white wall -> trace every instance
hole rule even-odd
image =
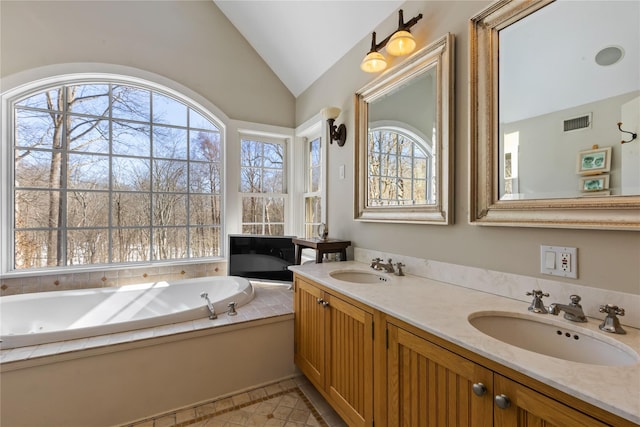
[[[212,1],[21,1],[3,0],[0,4],[0,77],[4,78],[16,73],[56,64],[81,63],[102,63],[127,66],[158,74],[182,84],[206,98],[232,119],[282,126],[294,127],[295,98]]]
[[[353,221],[353,204],[343,202],[353,198],[354,126],[354,93],[377,76],[364,73],[359,68],[360,62],[369,49],[370,40],[366,37],[296,100],[296,122],[301,123],[327,105],[338,105],[343,111],[337,121],[346,123],[348,135],[345,147],[330,146],[328,168],[328,224],[332,236],[351,240],[355,246],[392,253],[538,277],[548,277],[539,274],[539,245],[562,245],[578,247],[579,276],[578,280],[562,279],[568,282],[594,287],[640,294],[640,232],[618,231],[485,227],[468,225],[468,186],[469,131],[468,126],[469,18],[491,3],[487,1],[408,1],[401,6],[407,19],[423,12],[424,18],[411,30],[421,47],[449,32],[455,34],[455,166],[455,224],[451,226],[367,223]],[[397,26],[397,14],[393,14],[375,29],[381,37],[390,34]],[[347,178],[339,180],[338,167],[346,164]],[[403,59],[393,59],[392,65]]]

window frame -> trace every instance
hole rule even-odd
[[[282,224],[283,231],[283,235],[287,235],[290,228],[290,209],[291,201],[289,180],[290,174],[289,168],[290,160],[290,144],[288,138],[269,135],[265,133],[240,131],[238,142],[239,157],[238,168],[238,196],[240,220],[239,223],[239,234],[252,234],[265,235],[265,227],[269,224],[265,221],[263,209],[263,218],[262,222],[257,222],[245,223],[243,216],[243,202],[245,198],[252,197],[265,199],[270,198],[282,198],[283,202],[283,222],[275,222],[272,224]],[[242,180],[241,176],[243,167],[242,160],[242,144],[244,140],[249,140],[266,144],[275,144],[283,146],[283,155],[282,178],[283,184],[282,193],[270,192],[246,192],[242,191]],[[260,225],[262,229],[262,233],[244,233],[243,229],[245,224]],[[263,166],[259,168],[265,170]]]
[[[163,265],[210,262],[222,259],[226,252],[225,237],[226,239],[225,203],[228,190],[226,184],[226,169],[227,133],[226,116],[196,93],[166,79],[160,83],[142,77],[120,74],[71,72],[73,73],[59,75],[33,80],[30,75],[21,75],[26,81],[22,83],[10,80],[7,86],[12,88],[3,93],[0,105],[0,114],[3,126],[0,165],[3,172],[0,182],[0,235],[5,236],[0,242],[0,273],[3,277],[20,276],[27,276],[31,274],[59,274],[77,271],[100,271],[147,265]],[[57,87],[84,84],[113,84],[139,87],[154,93],[170,97],[184,104],[206,118],[216,127],[220,137],[220,165],[221,169],[220,198],[220,220],[219,229],[220,237],[219,256],[181,258],[135,262],[117,262],[94,264],[52,266],[24,269],[15,269],[15,239],[14,158],[15,118],[16,104],[27,97]],[[147,77],[157,80],[155,75],[148,73]],[[109,224],[107,229],[110,233],[113,229]],[[109,116],[110,121],[116,119]],[[187,123],[185,128],[190,129]]]

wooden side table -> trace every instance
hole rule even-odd
[[[329,239],[311,238],[293,238],[292,241],[295,246],[296,265],[301,265],[301,256],[303,248],[311,248],[316,250],[316,263],[322,263],[324,253],[340,253],[340,257],[341,261],[346,261],[346,248],[351,245],[350,241],[341,240],[328,238]]]

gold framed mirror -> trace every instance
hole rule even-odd
[[[610,2],[604,9],[601,2],[565,2],[550,0],[502,0],[493,4],[470,20],[470,223],[480,225],[599,229],[640,230],[640,149],[638,140],[621,144],[625,137],[618,129],[617,122],[624,122],[627,129],[637,133],[640,126],[640,79],[638,74],[639,28],[640,5],[636,2]]]
[[[355,94],[356,127],[355,144],[355,195],[354,218],[361,221],[438,224],[445,225],[453,223],[453,194],[452,172],[453,150],[453,60],[454,38],[453,34],[447,34],[412,55],[400,64],[386,71]]]

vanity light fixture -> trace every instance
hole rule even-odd
[[[340,114],[341,111],[340,108],[334,107],[325,107],[321,112],[323,119],[326,120],[329,127],[329,142],[332,143],[335,141],[340,147],[344,146],[346,139],[346,127],[343,123],[338,126],[334,124],[335,120]]]
[[[391,35],[378,44],[376,44],[376,33],[372,32],[372,41],[370,50],[361,63],[360,67],[363,71],[372,73],[384,70],[387,66],[387,62],[383,55],[378,51],[385,47],[387,53],[394,56],[403,56],[409,54],[414,51],[416,44],[414,37],[410,34],[410,28],[418,22],[422,17],[422,13],[405,23],[402,8],[399,11],[399,20],[398,29]]]

